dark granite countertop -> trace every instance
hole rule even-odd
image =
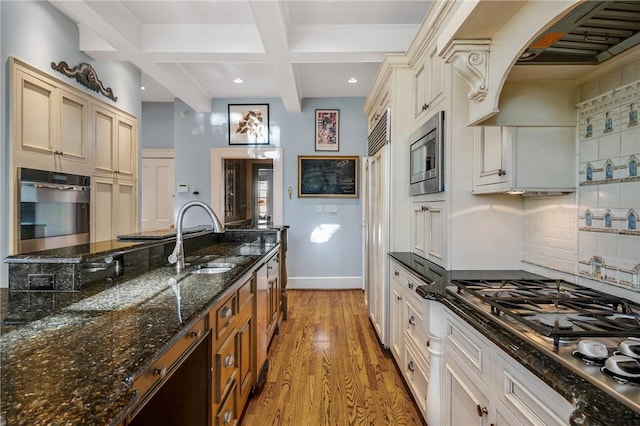
[[[583,425],[640,425],[640,414],[592,384],[501,325],[482,314],[477,312],[448,293],[445,288],[455,279],[537,279],[546,277],[524,271],[505,270],[501,271],[448,271],[414,254],[406,252],[391,252],[390,256],[419,277],[434,282],[423,287],[424,293],[423,297],[439,301],[448,308],[551,387],[576,407],[575,415],[580,419],[584,415],[587,421]]]
[[[75,424],[109,425],[119,422],[136,403],[136,393],[126,382],[143,371],[211,308],[237,280],[259,265],[262,258],[278,245],[268,240],[255,243],[231,242],[211,245],[189,254],[192,262],[212,259],[237,264],[231,271],[218,275],[176,274],[174,266],[161,266],[131,278],[116,280],[73,293],[0,291],[3,321],[6,312],[25,310],[36,312],[29,321],[15,324],[3,324],[0,340],[1,350],[1,424],[14,425]],[[133,248],[132,243],[111,242],[110,251]],[[101,253],[105,253],[103,247],[96,247]]]

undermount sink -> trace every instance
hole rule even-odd
[[[237,265],[230,263],[206,263],[198,266],[191,272],[197,274],[217,274],[224,273],[229,271]]]

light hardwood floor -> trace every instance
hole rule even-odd
[[[362,290],[319,291],[305,290],[288,290],[288,319],[282,322],[279,335],[275,337],[269,352],[270,365],[265,386],[260,394],[250,399],[241,422],[241,426],[268,425],[314,426],[319,425],[423,425],[421,417],[412,401],[389,352],[382,349],[368,318]]]

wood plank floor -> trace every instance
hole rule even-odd
[[[421,417],[412,401],[389,352],[383,351],[367,315],[363,290],[318,291],[306,290],[289,290],[288,295],[288,319],[282,322],[279,335],[275,337],[269,352],[270,366],[266,383],[261,393],[250,400],[241,422],[241,426],[266,425],[408,425],[423,425]]]

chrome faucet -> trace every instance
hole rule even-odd
[[[183,219],[185,214],[188,209],[194,206],[200,206],[207,212],[211,219],[213,227],[213,231],[216,233],[221,233],[225,232],[224,225],[219,220],[210,206],[202,201],[194,200],[186,203],[180,208],[177,214],[176,223],[177,228],[176,233],[176,244],[172,254],[167,258],[170,264],[176,264],[176,270],[177,274],[181,273],[185,266],[183,243]]]

